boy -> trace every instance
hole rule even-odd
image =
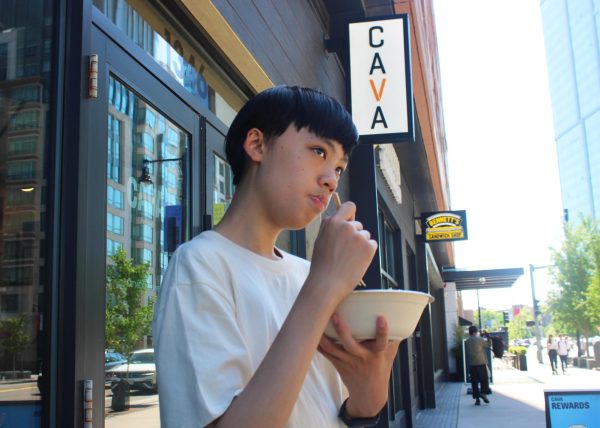
[[[339,302],[350,293],[363,276],[378,246],[355,218],[355,205],[347,202],[333,215],[323,221],[310,263],[274,247],[277,237],[282,230],[303,228],[325,210],[357,141],[357,133],[350,116],[338,102],[315,90],[285,86],[268,89],[256,96],[242,108],[231,125],[226,141],[227,157],[233,171],[236,191],[226,215],[213,230],[204,232],[179,248],[170,262],[155,310],[154,332],[162,427],[281,427],[316,428],[348,425],[365,426],[374,423],[387,400],[389,374],[399,343],[388,341],[386,319],[378,317],[375,340],[359,343],[352,338],[344,321],[334,311]],[[339,345],[322,335],[330,318],[342,339]]]

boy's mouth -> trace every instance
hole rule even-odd
[[[314,204],[322,211],[326,208],[329,201],[329,199],[327,196],[311,195],[310,197]]]

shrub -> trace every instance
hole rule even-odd
[[[508,350],[509,352],[514,354],[518,356],[526,355],[527,353],[527,348],[523,346],[510,346]]]

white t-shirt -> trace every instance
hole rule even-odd
[[[563,356],[568,355],[569,351],[569,347],[567,341],[563,339],[561,339],[557,342],[557,346],[558,354]]]
[[[260,364],[279,331],[308,275],[310,262],[279,250],[283,257],[279,260],[268,259],[241,247],[214,231],[206,231],[178,248],[169,264],[155,309],[153,331],[160,401],[161,426],[165,428],[186,427],[203,427],[222,415],[235,397],[242,391]],[[316,351],[287,426],[291,428],[324,427],[341,427],[345,426],[337,417],[338,410],[348,393],[334,367]]]

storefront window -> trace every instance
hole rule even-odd
[[[42,383],[45,367],[42,363],[48,356],[43,354],[43,337],[47,330],[44,313],[44,297],[48,292],[46,274],[48,263],[45,248],[47,208],[45,194],[47,163],[49,99],[49,90],[51,81],[52,23],[53,2],[49,0],[22,0],[2,3],[0,31],[0,124],[0,200],[0,426],[18,426],[41,427],[41,419]]]
[[[179,25],[170,16],[165,10],[157,10],[148,2],[117,0],[93,0],[93,4],[133,41],[145,51],[183,87],[228,126],[235,115],[247,99],[226,74],[208,54],[204,48]],[[146,116],[147,123],[153,127],[156,119]]]
[[[395,253],[396,239],[395,235],[396,233],[381,211],[379,214],[379,220],[380,236],[379,247],[381,254],[381,258],[382,280],[385,288],[398,288],[399,286],[397,279],[396,270],[397,256]]]

